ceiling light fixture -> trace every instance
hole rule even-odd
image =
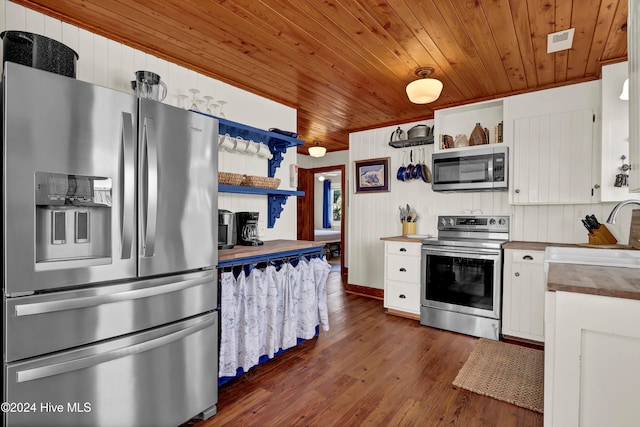
[[[409,83],[406,87],[406,92],[409,99],[412,103],[420,104],[424,104],[432,102],[438,99],[443,88],[443,83],[440,81],[429,77],[434,71],[434,69],[430,67],[424,67],[416,69],[415,74],[420,78]]]
[[[308,152],[311,157],[323,157],[326,153],[327,149],[324,147],[319,146],[320,142],[320,141],[316,140],[314,141],[315,145],[311,147],[309,147]]]
[[[619,96],[620,99],[623,100],[628,101],[629,99],[629,79],[627,78],[624,82],[621,94]]]

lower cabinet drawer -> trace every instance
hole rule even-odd
[[[391,281],[387,281],[384,297],[385,301],[385,307],[416,314],[420,314],[420,285],[416,283],[408,283]]]
[[[420,258],[418,257],[398,255],[387,255],[386,259],[387,275],[386,279],[390,280],[407,282],[418,283],[420,279]]]
[[[400,255],[415,256],[420,257],[421,253],[421,243],[417,242],[405,242],[388,241],[386,244],[386,253],[390,255]]]

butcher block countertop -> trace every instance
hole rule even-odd
[[[248,246],[236,245],[233,249],[219,250],[218,255],[219,263],[263,256],[276,253],[296,251],[315,248],[323,248],[326,242],[320,242],[300,240],[282,240],[265,241],[263,245],[257,246]]]
[[[573,292],[629,299],[640,299],[640,269],[635,268],[611,267],[576,264],[549,263],[547,290]]]
[[[550,263],[548,274],[547,289],[551,291],[560,291],[581,293],[629,299],[640,299],[640,269],[576,264]],[[627,245],[607,245],[567,244],[536,242],[512,241],[502,245],[504,249],[543,251],[549,246],[564,247],[587,247],[621,249],[633,249]]]
[[[561,247],[573,247],[579,245],[573,244],[550,243],[544,242],[539,242],[517,241],[509,241],[503,245],[503,249],[527,250],[538,251],[545,251],[546,247],[552,246]]]

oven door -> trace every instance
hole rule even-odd
[[[500,318],[502,272],[502,249],[495,249],[448,247],[444,248],[423,245],[422,249],[421,268],[421,304],[426,307],[496,319]]]

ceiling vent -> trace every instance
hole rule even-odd
[[[551,53],[564,50],[570,49],[572,46],[573,39],[575,28],[570,28],[570,29],[548,34],[547,41],[547,53]]]

